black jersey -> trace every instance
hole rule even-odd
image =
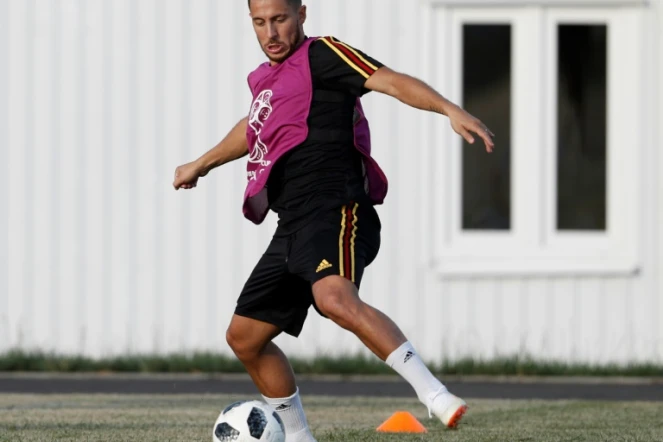
[[[356,98],[370,92],[364,86],[366,81],[382,64],[364,53],[343,43],[332,37],[324,37],[313,42],[308,49],[313,88],[313,99],[308,119],[309,135],[306,140],[279,159],[271,171],[267,186],[270,209],[279,214],[279,234],[289,234],[303,227],[325,209],[341,206],[350,202],[370,203],[364,188],[361,155],[353,143],[353,123]]]

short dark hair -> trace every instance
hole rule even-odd
[[[302,0],[286,0],[288,4],[292,7],[296,9],[300,8],[302,5]],[[248,0],[247,2],[248,4],[249,9],[250,7],[251,0]]]

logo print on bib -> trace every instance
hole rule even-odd
[[[257,139],[250,154],[248,162],[258,164],[263,167],[269,166],[272,162],[264,160],[268,152],[268,147],[264,144],[260,138],[260,134],[265,123],[273,111],[270,101],[273,94],[272,90],[263,90],[258,96],[252,104],[248,120],[249,125],[257,135]]]

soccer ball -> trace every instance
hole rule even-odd
[[[285,442],[285,428],[281,419],[273,408],[267,404],[259,401],[239,401],[228,406],[219,415],[214,425],[213,434],[213,442],[254,442],[258,441],[267,442]]]

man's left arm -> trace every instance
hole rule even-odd
[[[366,80],[364,88],[389,95],[410,106],[418,109],[437,113],[449,117],[452,129],[472,145],[475,141],[472,131],[484,140],[487,152],[492,152],[494,145],[492,138],[494,134],[478,119],[444,97],[424,82],[409,75],[397,72],[383,65]]]

